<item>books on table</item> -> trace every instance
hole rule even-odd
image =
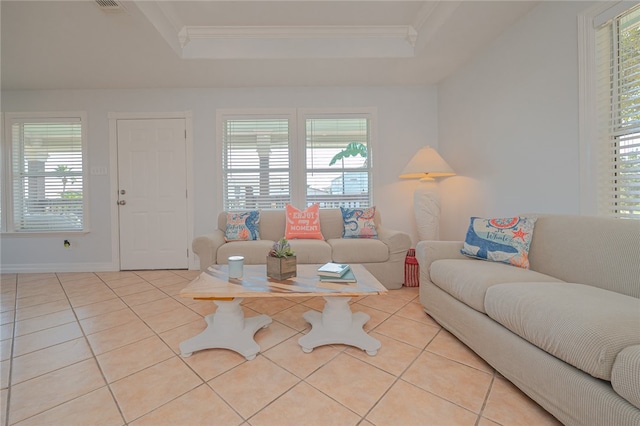
[[[357,282],[356,278],[352,270],[349,268],[341,277],[337,277],[329,276],[319,275],[320,282],[348,283],[353,283]]]
[[[317,272],[319,276],[335,277],[339,277],[343,276],[346,272],[350,270],[350,266],[348,264],[344,264],[329,262],[318,268]]]
[[[319,277],[320,281],[325,282],[350,283],[357,282],[354,274],[351,269],[349,264],[342,264],[333,262],[329,262],[319,267],[317,272]]]

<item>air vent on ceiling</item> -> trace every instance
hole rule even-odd
[[[102,10],[107,11],[123,11],[124,9],[120,1],[114,0],[95,0],[95,2]]]

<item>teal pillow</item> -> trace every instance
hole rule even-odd
[[[536,217],[520,217],[485,219],[472,216],[461,253],[464,255],[485,260],[505,263],[526,269],[530,268],[528,254],[535,223],[537,219]]]
[[[259,210],[250,210],[252,211],[231,212],[227,213],[227,220],[225,234],[225,241],[242,241],[259,240]]]
[[[376,206],[368,208],[348,208],[340,207],[342,214],[344,226],[343,234],[343,238],[377,238],[378,236],[374,221]]]

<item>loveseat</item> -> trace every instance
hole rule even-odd
[[[403,286],[404,278],[404,264],[406,255],[411,243],[410,236],[406,233],[389,229],[382,226],[379,210],[375,212],[374,221],[378,238],[342,238],[344,227],[341,209],[320,209],[319,213],[321,233],[324,239],[293,239],[289,241],[299,264],[321,264],[331,261],[341,263],[362,263],[387,289],[397,289]],[[201,271],[214,264],[226,264],[229,256],[240,255],[245,257],[245,264],[264,264],[268,253],[274,243],[285,235],[285,210],[261,210],[259,220],[259,240],[225,242],[225,232],[227,221],[227,212],[221,212],[218,217],[218,228],[211,233],[195,238],[192,243],[193,252],[199,257]]]
[[[415,247],[420,270],[420,300],[426,312],[520,389],[563,423],[569,425],[640,425],[640,221],[568,215],[538,215],[534,228],[528,256],[530,268],[526,269],[502,263],[472,258],[461,254],[463,241],[421,241]]]

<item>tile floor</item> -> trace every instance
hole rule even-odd
[[[203,316],[215,311],[214,303],[180,298],[178,292],[199,273],[195,271],[137,271],[133,272],[10,274],[1,275],[1,377],[2,425],[207,425],[418,425],[551,425],[559,423],[424,313],[417,299],[418,288],[403,288],[382,296],[370,296],[352,300],[352,310],[366,312],[372,317],[364,328],[383,343],[377,355],[372,357],[358,349],[340,345],[322,346],[305,355],[296,340],[310,329],[301,314],[310,309],[322,310],[323,298],[244,299],[243,305],[247,317],[262,313],[272,316],[273,324],[255,334],[262,351],[252,362],[231,351],[219,349],[200,351],[187,358],[179,357],[179,343],[205,329]]]

